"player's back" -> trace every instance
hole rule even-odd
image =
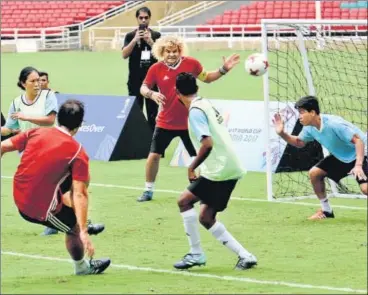
[[[14,198],[19,209],[31,204],[42,207],[48,207],[50,202],[55,194],[55,191],[62,180],[69,175],[70,165],[73,160],[80,152],[84,152],[80,144],[69,134],[65,131],[59,128],[37,128],[27,131],[27,138],[24,143],[25,145],[22,157],[16,173],[14,177]]]

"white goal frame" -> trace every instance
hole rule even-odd
[[[324,26],[367,26],[366,20],[342,20],[336,19],[330,20],[302,19],[262,19],[261,23],[262,41],[262,51],[266,58],[268,58],[268,40],[273,37],[268,35],[274,35],[283,25],[287,26],[308,25],[315,26],[318,28],[322,28]],[[264,107],[265,136],[267,187],[267,198],[270,202],[276,200],[273,193],[273,182],[272,161],[272,157],[270,141],[270,131],[273,126],[271,125],[270,110],[269,75],[267,71],[263,77]],[[296,39],[298,43],[310,95],[315,95],[315,90],[311,73],[307,54],[303,40],[303,35],[300,31],[296,31]],[[335,181],[329,180],[332,193],[327,195],[330,197],[351,198],[367,198],[367,196],[360,194],[343,194],[338,192]],[[284,201],[297,200],[309,198],[316,198],[315,194],[310,196],[289,197],[277,199],[279,201]],[[322,44],[316,44],[317,49],[321,49]],[[317,30],[316,34],[317,40],[320,35]],[[323,149],[325,154],[327,150]]]

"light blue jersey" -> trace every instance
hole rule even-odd
[[[298,137],[301,141],[308,142],[315,140],[319,142],[324,147],[334,156],[341,161],[345,163],[349,163],[356,160],[356,152],[355,145],[351,141],[354,135],[358,135],[364,142],[365,146],[365,152],[367,149],[367,134],[351,123],[338,116],[332,115],[321,114],[321,129],[319,130],[313,126],[304,126]]]
[[[192,126],[193,132],[197,138],[199,142],[203,139],[204,136],[211,136],[210,130],[209,129],[209,125],[207,117],[204,112],[200,109],[196,108],[194,108],[190,110],[189,115],[189,124]]]

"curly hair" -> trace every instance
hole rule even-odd
[[[162,61],[165,49],[165,48],[174,46],[178,47],[179,52],[181,57],[182,56],[187,56],[188,54],[188,49],[186,44],[182,38],[178,36],[169,35],[165,36],[164,36],[157,40],[156,41],[152,48],[152,52],[154,56],[158,61]]]

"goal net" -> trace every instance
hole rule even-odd
[[[271,118],[275,112],[280,112],[284,118],[287,130],[294,135],[298,135],[302,128],[298,120],[298,113],[294,108],[294,102],[304,95],[314,95],[318,97],[322,113],[338,115],[351,122],[367,133],[368,128],[367,98],[367,25],[366,21],[351,20],[347,21],[339,20],[322,21],[310,20],[262,20],[262,39],[263,51],[267,56],[270,63],[270,70],[264,77],[264,91],[266,107],[265,116],[268,122],[266,130],[268,140],[267,157],[267,184],[269,200],[275,199],[295,199],[315,196],[308,175],[308,170],[329,153],[316,142],[310,143],[303,149],[294,148],[277,136],[274,130]],[[326,179],[326,187],[330,196],[341,197],[358,197],[367,198],[361,193],[358,185],[353,177],[348,176],[338,184]]]

